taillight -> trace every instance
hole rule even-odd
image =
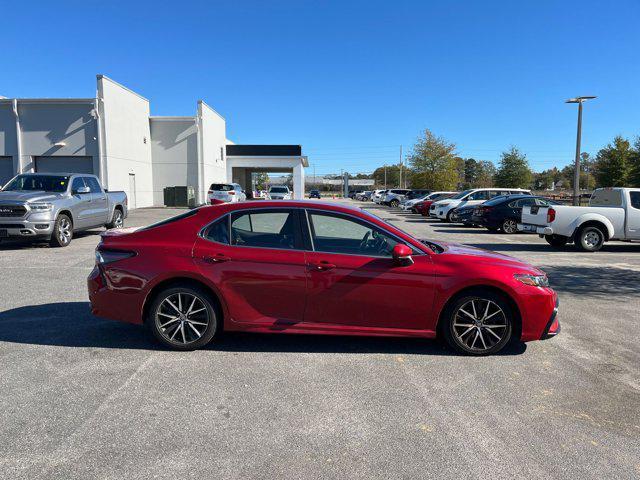
[[[130,251],[125,251],[96,249],[95,254],[97,264],[106,264],[111,263],[122,260],[128,258],[134,257],[137,253]]]
[[[208,190],[208,194],[213,194],[213,190]]]
[[[556,217],[556,212],[553,208],[549,208],[547,212],[547,223],[550,223],[554,221]]]
[[[480,208],[483,213],[487,213],[489,212],[494,208],[489,206],[488,206],[484,206]]]
[[[230,195],[235,195],[235,191],[228,191],[227,193]]]

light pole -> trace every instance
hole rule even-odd
[[[574,183],[574,197],[573,202],[575,206],[579,205],[579,190],[580,168],[581,140],[582,112],[582,105],[584,101],[598,98],[595,96],[581,96],[566,100],[566,103],[578,103],[578,119],[577,132],[576,149],[575,160]]]

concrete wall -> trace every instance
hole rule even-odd
[[[206,202],[206,194],[211,183],[222,182],[227,182],[232,178],[227,176],[227,171],[225,154],[226,136],[226,120],[216,112],[203,101],[198,101],[197,118],[199,129],[199,145],[200,181],[197,186],[199,191],[198,198],[200,202]]]
[[[148,100],[131,91],[125,87],[104,76],[98,76],[98,97],[102,127],[101,131],[104,184],[111,190],[123,190],[132,198],[134,193],[130,191],[131,180],[130,173],[135,175],[135,191],[136,207],[148,207],[154,204],[154,193],[152,167],[151,140],[149,120],[150,109]]]
[[[18,100],[18,107],[21,135],[21,172],[34,171],[35,165],[32,157],[39,156],[89,156],[93,158],[93,172],[99,172],[99,154],[97,138],[98,134],[95,107],[95,101],[91,100],[83,103],[72,101],[60,101],[41,103],[35,100],[32,104],[29,100]],[[64,143],[64,146],[55,146],[56,143]]]
[[[163,190],[165,186],[190,185],[197,189],[199,176],[198,145],[198,129],[195,117],[150,117],[150,130],[153,165],[153,202],[155,206],[164,206]]]
[[[12,170],[13,174],[17,172],[18,154],[16,127],[16,120],[11,101],[0,101],[0,156],[8,156],[12,157],[14,166]]]

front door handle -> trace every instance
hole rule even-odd
[[[202,259],[207,263],[220,263],[228,261],[232,260],[231,259],[231,258],[223,254],[215,254],[217,255],[213,255],[203,256]]]
[[[327,261],[319,261],[321,262],[317,262],[309,264],[309,268],[316,271],[323,271],[330,270],[336,268],[336,265],[331,263]]]

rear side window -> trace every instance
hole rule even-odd
[[[631,193],[630,191],[630,202],[632,207],[636,209],[640,209],[640,192],[636,191],[632,191]]]
[[[296,211],[288,210],[275,210],[273,211],[252,211],[235,213],[231,218],[230,239],[232,245],[265,248],[290,249],[302,249],[302,240]]]
[[[590,206],[622,206],[622,192],[619,190],[604,190],[598,190],[594,191],[590,200]]]
[[[205,234],[205,238],[212,241],[223,244],[229,244],[229,217],[225,215],[224,217],[218,220],[211,225],[207,230]]]

